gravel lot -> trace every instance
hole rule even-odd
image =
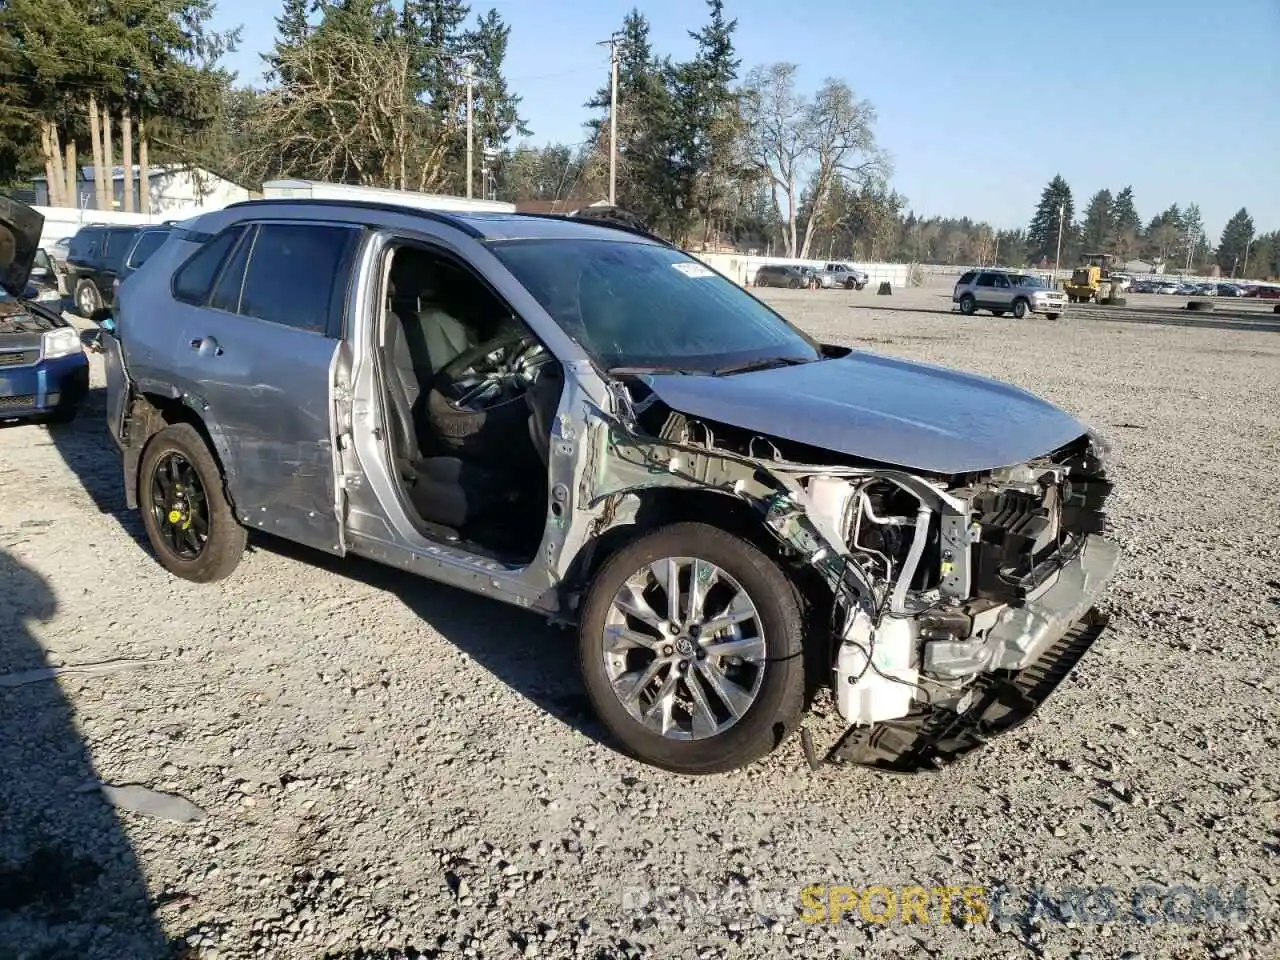
[[[102,393],[73,427],[0,426],[0,959],[15,957],[520,957],[1274,957],[1280,954],[1280,728],[1280,497],[1280,334],[1109,322],[945,316],[938,294],[769,290],[767,298],[812,332],[838,342],[1003,377],[1042,394],[1097,426],[1112,439],[1118,484],[1112,513],[1127,559],[1105,602],[1113,626],[1036,719],[968,760],[934,775],[901,779],[848,768],[808,772],[796,741],[751,770],[711,779],[681,779],[629,762],[600,740],[577,682],[571,637],[519,611],[361,562],[340,562],[262,538],[231,581],[203,588],[172,579],[149,557],[137,519],[125,511],[117,458],[102,425]],[[803,922],[799,887],[1012,886],[1000,916],[966,924],[959,900],[949,923],[931,898],[925,923],[871,923],[854,907],[841,924]],[[184,823],[137,811],[137,796],[94,789],[94,779],[186,797],[205,817]],[[1097,905],[1069,916],[1060,898],[1102,884],[1115,890],[1114,919]],[[1243,885],[1248,905],[1232,919],[1211,919],[1201,908],[1213,890],[1229,903]],[[109,662],[110,666],[51,677],[21,671]],[[686,903],[658,899],[673,884],[692,892]],[[1055,902],[1027,909],[1034,888]]]

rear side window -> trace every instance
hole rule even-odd
[[[101,248],[101,254],[107,261],[122,261],[136,234],[136,230],[108,230]]]
[[[241,224],[229,228],[208,241],[176,271],[172,283],[172,292],[176,299],[197,306],[203,305],[208,298],[223,262],[245,229]]]
[[[995,278],[993,274],[985,273],[980,275],[977,281],[977,286],[984,287],[995,287]]]
[[[246,269],[254,240],[255,228],[251,228],[245,232],[243,240],[238,244],[220,275],[209,303],[211,308],[234,313],[239,310]]]
[[[130,253],[127,265],[132,268],[140,267],[164,242],[168,237],[168,231],[145,231],[139,236]]]
[[[330,225],[269,223],[260,225],[251,252],[240,298],[239,313],[292,328],[323,333],[336,328],[347,286],[350,258],[358,233],[356,228]]]
[[[96,250],[102,234],[101,230],[91,229],[93,230],[81,230],[71,239],[68,251],[69,255],[79,258],[91,257]]]

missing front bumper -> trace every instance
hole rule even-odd
[[[963,713],[936,707],[898,720],[885,721],[868,727],[851,727],[826,756],[828,762],[857,764],[895,773],[915,773],[935,769],[954,761],[983,746],[991,738],[1019,726],[1031,716],[1072,671],[1105,629],[1108,620],[1093,607],[1029,666],[1015,671],[1000,670],[981,676],[970,689],[975,693]]]

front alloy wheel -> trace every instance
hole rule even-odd
[[[595,577],[581,618],[580,651],[585,684],[601,719],[632,754],[660,767],[686,773],[712,773],[741,766],[772,750],[795,725],[804,695],[799,614],[792,587],[776,565],[752,546],[720,529],[701,524],[679,524],[655,531],[618,552]]]

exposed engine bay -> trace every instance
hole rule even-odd
[[[1103,466],[1101,441],[1090,433],[1022,464],[951,476],[924,475],[698,419],[670,409],[639,383],[615,386],[624,416],[612,433],[593,497],[612,497],[621,509],[628,495],[657,486],[697,486],[718,490],[750,505],[776,539],[783,559],[817,572],[831,594],[830,683],[846,732],[826,758],[902,770],[933,766],[980,745],[988,735],[1022,722],[1077,662],[1106,623],[1092,609],[1093,599],[1117,567],[1119,549],[1100,535],[1107,529],[1103,505],[1112,488]],[[805,750],[816,764],[811,739]]]
[[[64,325],[48,315],[32,310],[19,301],[8,297],[0,299],[0,336],[12,334],[41,334]]]

